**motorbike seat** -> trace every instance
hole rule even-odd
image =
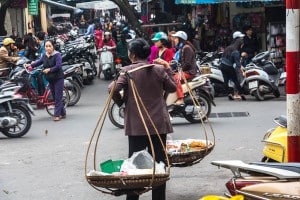
[[[258,162],[251,162],[250,164],[262,166],[277,168],[278,169],[282,169],[295,172],[300,174],[300,163],[293,162],[287,163],[274,163]]]
[[[278,74],[278,70],[272,63],[268,62],[266,64],[262,66],[263,69],[267,74],[272,75],[276,75]]]

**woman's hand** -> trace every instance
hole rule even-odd
[[[44,71],[42,72],[46,74],[50,72],[50,68],[47,68],[43,70]]]
[[[153,61],[154,64],[158,64],[162,65],[166,68],[170,68],[170,66],[168,62],[162,59],[158,58],[154,60]]]

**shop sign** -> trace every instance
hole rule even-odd
[[[29,15],[38,15],[38,0],[28,0],[28,9]]]

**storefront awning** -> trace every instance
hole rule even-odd
[[[77,8],[87,9],[104,10],[115,9],[119,7],[113,2],[108,0],[103,0],[101,1],[94,1],[90,2],[78,3],[76,5]]]
[[[76,13],[80,13],[83,12],[81,9],[74,7],[64,4],[60,3],[50,0],[40,0],[40,1],[45,3],[46,4],[57,7],[68,10],[73,10],[75,14]]]
[[[210,4],[217,3],[234,2],[256,2],[254,1],[263,2],[270,2],[275,1],[279,2],[280,1],[284,1],[282,0],[175,0],[175,4]]]

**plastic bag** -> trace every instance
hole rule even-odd
[[[153,173],[153,159],[152,157],[147,150],[141,150],[143,151],[136,152],[128,159],[124,160],[120,170],[121,172],[125,172],[129,174],[129,175],[140,174],[149,174]],[[163,162],[157,163],[156,161],[155,166],[155,172],[156,174],[160,174],[165,173],[165,165]]]

